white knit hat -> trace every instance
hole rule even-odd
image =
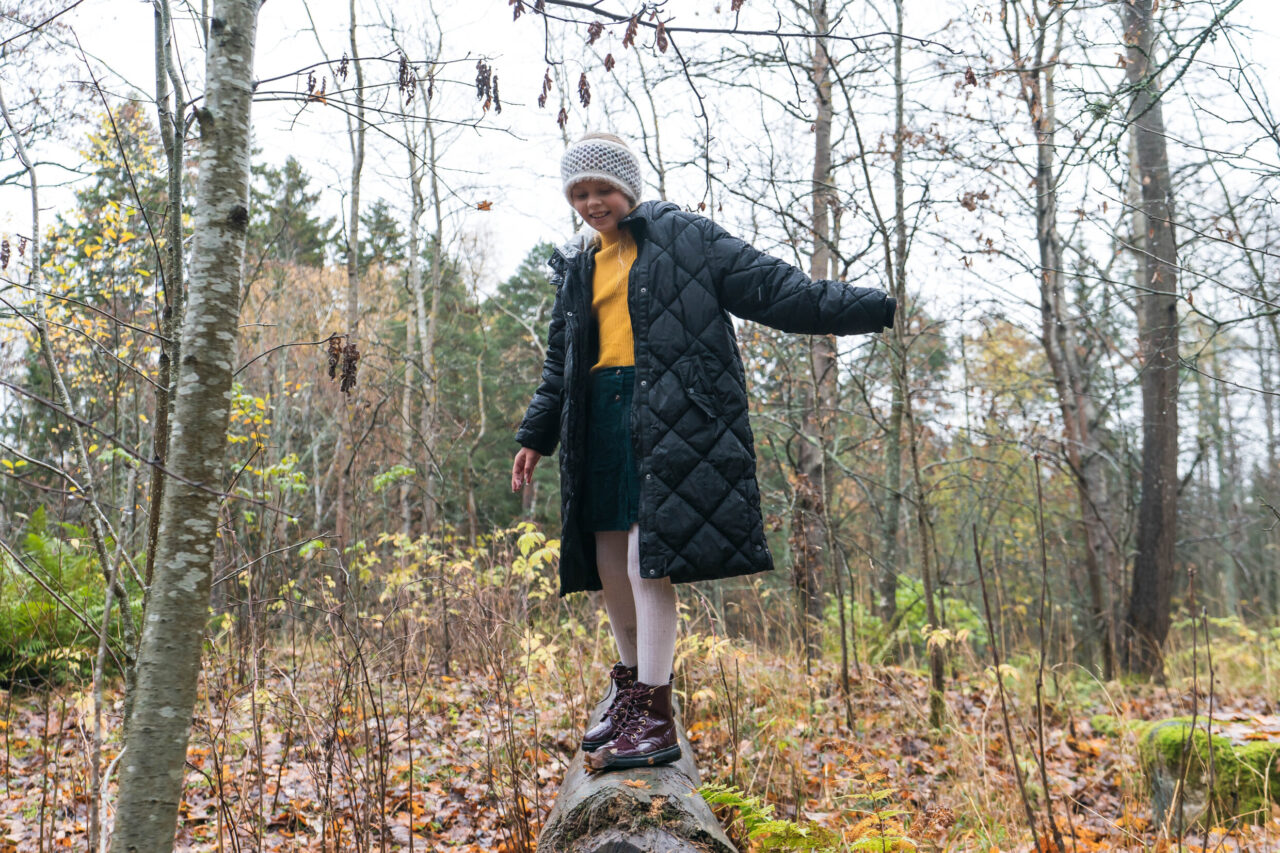
[[[587,180],[600,180],[615,186],[627,196],[633,204],[638,202],[642,188],[640,166],[636,156],[623,141],[589,135],[571,144],[564,152],[561,162],[561,171],[564,193],[571,202],[570,192],[574,184]]]

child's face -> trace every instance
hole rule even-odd
[[[573,207],[587,224],[603,235],[610,235],[617,231],[619,222],[630,212],[632,205],[627,196],[613,184],[598,180],[585,180],[574,184],[570,191],[570,200]]]

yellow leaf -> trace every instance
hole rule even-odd
[[[104,229],[104,232],[107,237],[114,240],[118,238],[118,235],[114,228],[108,226],[108,227]]]
[[[91,454],[97,451],[99,446],[95,443],[89,447],[87,452]]]

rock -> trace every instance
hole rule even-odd
[[[1280,804],[1280,719],[1255,717],[1247,720],[1213,720],[1213,732],[1208,731],[1208,720],[1200,716],[1192,729],[1192,718],[1178,718],[1148,723],[1138,734],[1139,758],[1149,786],[1154,823],[1161,825],[1168,821],[1171,830],[1180,833],[1194,826],[1208,827],[1240,821],[1260,823],[1268,818],[1272,803]],[[1170,816],[1169,810],[1177,804],[1180,812]],[[1179,795],[1179,780],[1184,782]]]

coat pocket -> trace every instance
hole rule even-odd
[[[677,363],[676,372],[684,387],[685,393],[690,402],[708,418],[716,420],[721,414],[719,405],[710,387],[709,380],[701,360],[683,360]]]

